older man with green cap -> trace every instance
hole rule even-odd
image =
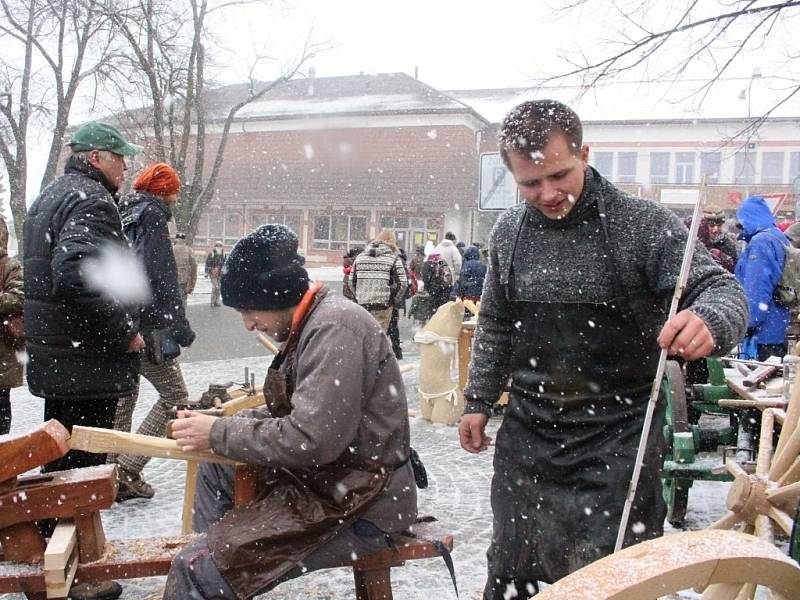
[[[57,419],[70,430],[76,424],[112,429],[118,400],[135,392],[137,379],[136,353],[145,345],[132,315],[136,312],[122,300],[124,290],[103,289],[91,275],[89,266],[108,263],[107,256],[128,251],[116,202],[116,193],[124,180],[127,169],[125,157],[135,155],[141,148],[127,142],[117,129],[108,124],[92,122],[79,127],[68,145],[71,150],[63,175],[46,187],[28,211],[24,228],[24,256],[25,330],[28,356],[27,379],[30,392],[44,399],[44,420]],[[45,465],[44,471],[52,471],[106,463],[106,456],[71,450],[65,457]],[[115,581],[101,584],[81,584],[72,588],[70,598],[118,598],[122,590]]]

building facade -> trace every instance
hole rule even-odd
[[[301,250],[310,264],[338,264],[348,248],[364,245],[384,227],[395,230],[399,245],[409,252],[429,240],[436,242],[452,230],[460,240],[485,242],[498,213],[479,211],[479,158],[482,153],[496,152],[496,131],[503,114],[523,99],[552,96],[551,90],[468,90],[440,92],[402,73],[293,81],[240,111],[231,133],[214,200],[203,215],[195,239],[195,248],[204,248],[220,240],[228,247],[261,223],[284,222],[299,234]],[[748,134],[750,119],[707,116],[688,119],[657,115],[650,119],[605,115],[580,106],[576,109],[584,119],[584,140],[590,147],[590,163],[609,179],[632,193],[669,205],[679,213],[688,213],[701,181],[705,181],[707,201],[732,212],[747,194],[767,194],[780,215],[795,216],[795,188],[800,185],[800,117],[780,116],[768,119]]]

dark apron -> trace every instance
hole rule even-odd
[[[208,542],[215,564],[238,597],[247,598],[272,585],[305,558],[354,522],[384,490],[393,470],[380,465],[357,464],[348,451],[330,465],[307,470],[272,469],[263,478],[262,491],[254,502],[230,511],[208,531]],[[274,418],[291,413],[297,335],[293,335],[274,360],[268,371],[264,387],[265,399]],[[324,287],[319,292],[305,318],[297,329],[298,334],[327,291]]]
[[[513,279],[508,290],[518,328],[513,345],[511,398],[497,436],[491,497],[495,526],[488,558],[490,575],[521,580],[552,582],[612,552],[633,467],[658,357],[657,350],[636,324],[615,271],[611,273],[616,298],[606,303],[546,303],[515,298]],[[662,501],[659,474],[663,453],[663,407],[658,408],[654,417],[646,459],[630,518],[635,533],[625,537],[627,544],[661,535],[666,510]]]

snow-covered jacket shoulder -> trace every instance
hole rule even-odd
[[[64,174],[46,187],[30,208],[25,221],[24,258],[25,329],[29,360],[27,377],[30,390],[34,395],[52,398],[112,398],[131,393],[135,387],[136,373],[132,357],[126,351],[137,329],[137,319],[127,307],[87,285],[83,272],[88,260],[98,259],[108,247],[127,248],[117,206],[102,173],[84,161],[72,156],[67,163]]]
[[[141,328],[143,332],[161,329],[174,329],[182,340],[185,333],[188,338],[190,329],[186,318],[179,287],[177,268],[168,228],[171,212],[157,197],[151,194],[136,191],[124,196],[120,202],[123,231],[136,253],[143,260],[151,290],[151,302],[141,310]]]
[[[219,419],[211,430],[211,448],[222,455],[253,464],[294,469],[308,469],[332,463],[345,453],[353,459],[376,462],[396,469],[382,495],[363,516],[389,532],[399,531],[413,522],[416,515],[416,490],[411,469],[407,461],[410,451],[410,438],[406,394],[402,377],[388,338],[373,317],[358,305],[339,296],[328,294],[310,315],[298,339],[292,411],[287,417],[272,418],[266,409],[242,412],[242,417]]]

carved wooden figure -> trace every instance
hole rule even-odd
[[[419,398],[421,413],[423,417],[433,422],[451,425],[457,423],[463,412],[464,404],[463,394],[458,382],[452,375],[452,365],[457,356],[457,344],[464,316],[464,304],[460,299],[442,305],[424,327],[415,335],[414,340],[420,347]]]

